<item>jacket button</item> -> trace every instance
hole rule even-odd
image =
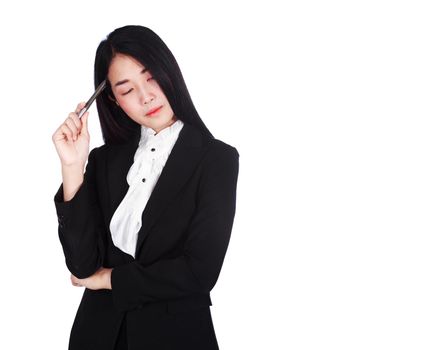
[[[142,182],[145,182],[147,180],[144,178],[143,177]]]
[[[155,148],[152,148],[151,151],[154,152],[155,150]]]

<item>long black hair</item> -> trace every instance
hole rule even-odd
[[[114,30],[99,45],[96,51],[94,70],[94,77],[95,89],[105,79],[107,80],[106,89],[97,97],[96,101],[103,139],[106,144],[119,144],[124,143],[140,134],[140,125],[134,121],[119,107],[111,99],[115,99],[107,77],[110,64],[114,56],[118,53],[130,56],[140,62],[144,67],[148,69],[164,93],[176,117],[185,123],[189,123],[197,128],[208,137],[213,138],[213,136],[201,119],[192,101],[177,61],[170,50],[158,35],[150,29],[139,25],[128,25]]]

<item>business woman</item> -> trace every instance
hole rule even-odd
[[[69,350],[109,350],[113,349],[150,350],[171,349],[207,350],[219,349],[210,312],[210,293],[218,278],[227,249],[234,220],[239,159],[237,149],[214,138],[200,118],[192,102],[176,60],[163,41],[150,29],[140,26],[125,26],[110,33],[97,48],[95,62],[95,87],[106,79],[107,87],[96,100],[104,144],[89,151],[88,112],[80,119],[77,114],[85,103],[80,104],[55,131],[52,138],[62,166],[62,182],[54,198],[59,225],[58,232],[73,286],[86,287],[71,330]]]

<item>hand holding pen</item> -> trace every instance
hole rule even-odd
[[[88,130],[88,120],[89,112],[86,112],[95,99],[105,88],[105,79],[98,87],[94,93],[88,101],[79,103],[75,111],[70,113],[66,119],[57,129],[53,135],[52,139],[60,159],[62,166],[74,166],[83,167],[87,160],[89,152],[89,146],[90,138]]]

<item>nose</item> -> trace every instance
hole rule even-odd
[[[143,100],[143,102],[145,105],[149,103],[153,100],[153,96],[149,95],[147,95]]]
[[[141,89],[140,90],[140,102],[145,105],[149,103],[154,99],[154,95],[152,91],[150,91],[150,89],[146,87],[145,87]]]

